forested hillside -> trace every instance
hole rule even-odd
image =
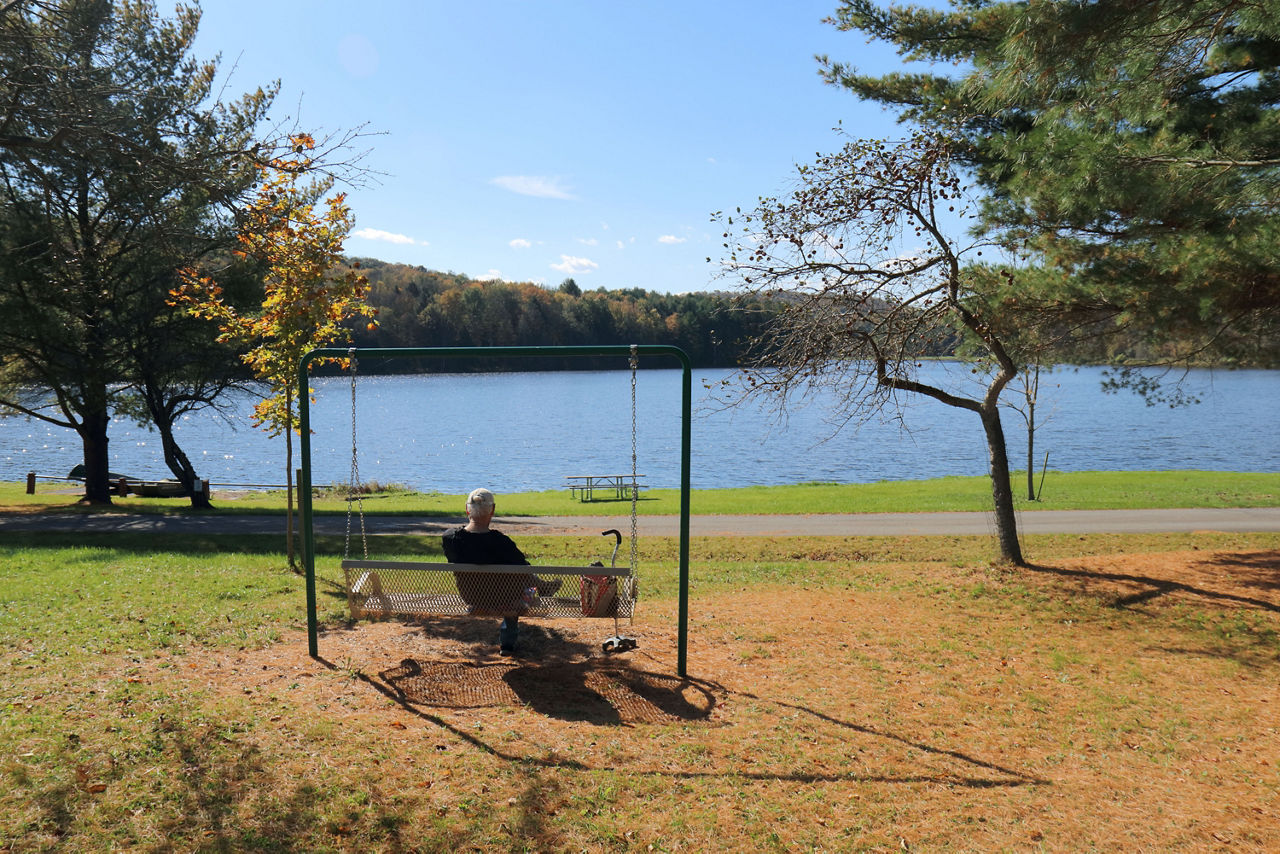
[[[552,346],[618,344],[670,344],[683,348],[697,367],[739,367],[752,338],[761,335],[787,302],[785,296],[762,297],[721,291],[674,295],[640,289],[583,291],[572,278],[552,287],[534,284],[475,280],[464,275],[365,258],[348,260],[370,280],[369,303],[378,310],[372,330],[362,319],[351,328],[356,347]],[[1042,357],[1066,363],[1123,365],[1134,359],[1157,360],[1161,354],[1136,334],[1117,328],[1105,337],[1070,339]],[[446,362],[431,359],[413,364],[367,365],[367,370],[413,370],[418,371],[580,369],[617,366],[616,361],[569,357],[564,359]],[[913,357],[945,357],[955,355],[961,342],[955,335],[916,342]]]
[[[370,259],[352,259],[371,283],[369,303],[377,309],[377,323],[372,330],[361,324],[352,333],[357,347],[498,346],[638,344],[668,344],[681,347],[698,367],[737,365],[746,341],[760,332],[768,311],[760,304],[736,305],[731,295],[723,293],[663,294],[642,289],[582,291],[571,278],[553,288],[532,284],[473,280],[466,276]],[[525,359],[510,367],[593,367],[589,359],[573,358],[554,364],[544,362],[535,366]],[[464,365],[420,365],[422,369],[459,370]]]

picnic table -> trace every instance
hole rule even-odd
[[[598,489],[607,491],[612,490],[616,499],[631,498],[633,474],[621,474],[574,475],[565,477],[572,497],[577,497],[583,502],[594,500],[594,492]],[[637,496],[643,485],[637,482],[646,475],[634,475]]]

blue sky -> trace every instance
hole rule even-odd
[[[876,73],[900,67],[892,51],[823,23],[837,0],[622,2],[484,2],[284,0],[207,0],[196,48],[200,59],[218,54],[229,97],[279,78],[282,87],[271,118],[296,117],[304,128],[328,131],[367,125],[367,167],[383,175],[347,196],[357,221],[346,252],[485,278],[556,285],[571,275],[584,289],[638,287],[675,293],[711,289],[721,245],[710,215],[785,190],[796,165],[842,145],[835,124],[866,138],[899,134],[899,128],[882,109],[820,82],[815,54],[824,53]]]

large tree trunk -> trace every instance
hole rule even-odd
[[[1025,566],[1018,537],[1013,494],[1006,445],[998,406],[989,406],[979,410],[986,436],[989,456],[989,469],[991,481],[997,534],[1002,559],[1017,566]]]
[[[83,415],[78,429],[82,440],[83,460],[85,471],[85,503],[111,505],[111,485],[109,476],[108,429],[110,417],[105,410],[100,413]]]

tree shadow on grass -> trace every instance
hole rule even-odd
[[[1210,656],[1234,661],[1246,667],[1264,666],[1275,660],[1277,631],[1273,619],[1280,610],[1280,552],[1264,552],[1215,554],[1188,567],[1199,578],[1191,581],[1122,572],[1109,572],[1034,565],[1027,568],[1035,572],[1077,582],[1080,590],[1117,610],[1155,617],[1161,612],[1148,606],[1157,605],[1176,596],[1182,604],[1212,607],[1204,613],[1214,615],[1214,621],[1203,623],[1202,627],[1218,626],[1224,618],[1231,629],[1217,641],[1197,646],[1163,646],[1162,650],[1169,653]]]
[[[1234,581],[1239,585],[1270,593],[1280,593],[1280,551],[1263,552],[1225,553],[1216,555],[1210,560],[1201,563],[1229,571]],[[1279,594],[1274,599],[1280,600]]]
[[[1172,593],[1180,593],[1227,607],[1248,608],[1280,614],[1280,604],[1272,598],[1249,596],[1226,589],[1213,589],[1202,584],[1194,584],[1172,579],[1118,572],[1114,573],[1039,565],[1031,565],[1027,568],[1034,572],[1081,581],[1087,591],[1110,595],[1109,587],[1118,587],[1122,590],[1139,588],[1114,597],[1112,605],[1117,608],[1127,608],[1154,600]],[[1246,555],[1222,555],[1197,563],[1200,568],[1231,569],[1233,581],[1242,586],[1253,587],[1267,592],[1280,590],[1280,553],[1263,552]]]
[[[318,827],[325,797],[305,783],[294,788],[266,814],[257,813],[251,826],[242,825],[242,804],[259,800],[272,771],[257,748],[175,715],[158,719],[145,746],[139,745],[139,756],[147,756],[146,763],[165,768],[162,785],[150,772],[140,776],[127,758],[93,756],[80,749],[79,740],[70,736],[58,759],[64,767],[75,769],[75,777],[31,793],[31,803],[39,809],[40,818],[31,828],[49,839],[60,840],[76,832],[80,814],[93,808],[88,805],[103,792],[145,778],[147,786],[163,786],[160,797],[149,797],[143,828],[129,828],[131,811],[121,812],[122,825],[112,828],[115,845],[135,843],[150,836],[155,828],[163,829],[164,837],[145,846],[155,852],[195,851],[292,850],[296,839]],[[26,850],[20,838],[14,850]]]

